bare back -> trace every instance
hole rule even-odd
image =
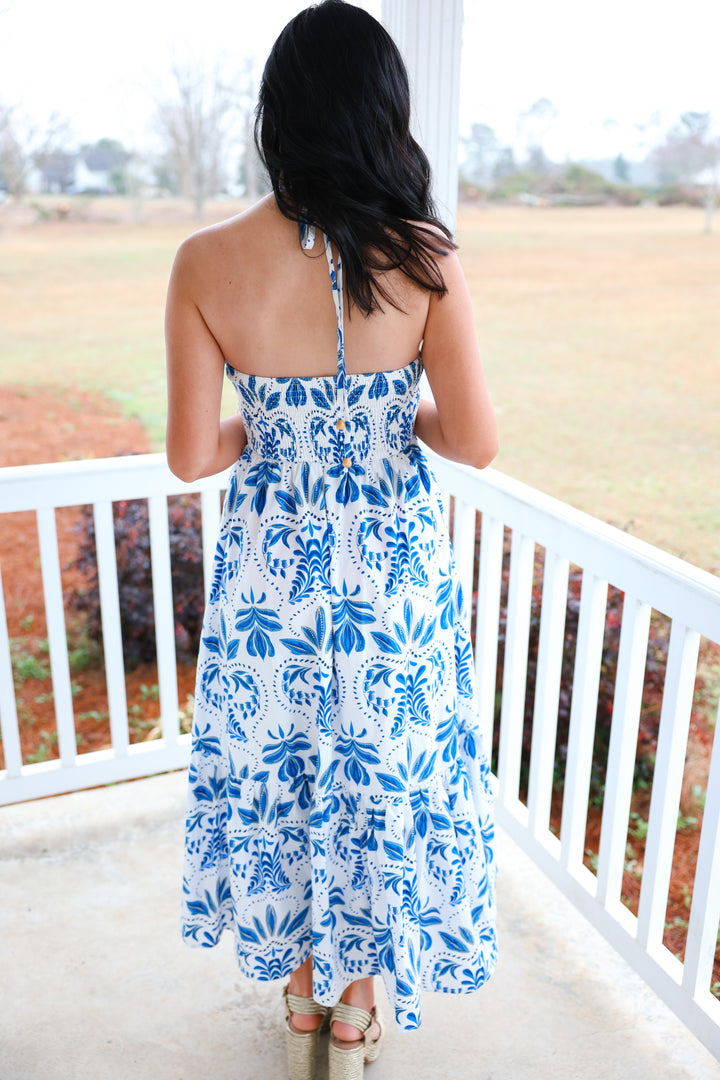
[[[192,238],[196,265],[194,300],[225,359],[236,371],[263,376],[305,376],[334,375],[336,368],[336,319],[322,238],[319,232],[312,251],[301,249],[298,224],[283,217],[271,195],[241,215],[203,231]],[[426,324],[430,294],[411,283],[399,270],[387,274],[387,283],[404,311],[383,303],[383,312],[366,317],[354,307],[345,313],[345,354],[348,373],[383,371],[404,367],[417,356]]]
[[[192,479],[225,469],[241,455],[247,439],[241,415],[220,419],[224,365],[228,364],[240,374],[267,377],[332,377],[338,373],[337,316],[322,234],[318,231],[312,251],[302,249],[298,224],[283,217],[271,195],[238,217],[195,233],[180,246],[170,279],[166,309],[168,392],[167,451],[171,469],[184,479]],[[400,271],[389,271],[384,282],[402,310],[384,302],[382,311],[367,317],[344,301],[344,369],[349,375],[390,371],[408,367],[417,357],[422,343],[422,362],[435,402],[421,401],[414,424],[415,433],[438,453],[481,468],[497,453],[497,426],[483,376],[471,298],[455,251],[441,257],[446,290],[443,297],[415,285]]]

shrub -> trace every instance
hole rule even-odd
[[[523,169],[515,172],[508,176],[500,178],[495,184],[490,194],[491,200],[508,200],[516,198],[525,193],[544,194],[547,182],[544,175],[528,169]]]
[[[649,192],[634,186],[623,184],[614,184],[612,190],[612,201],[621,206],[639,206],[649,198]]]
[[[113,511],[123,652],[128,664],[155,660],[156,653],[147,501],[143,500],[124,500],[113,504]],[[200,500],[195,494],[169,497],[168,508],[176,651],[180,661],[193,661],[197,653],[204,610]],[[85,630],[90,638],[100,641],[102,636],[94,525],[92,507],[83,507],[76,529],[82,537],[77,554],[71,566],[81,574],[85,584],[71,592],[71,605],[84,616]]]
[[[703,189],[697,185],[676,183],[664,187],[657,196],[657,202],[659,206],[671,206],[682,205],[701,208],[705,205],[705,195]]]
[[[554,175],[548,185],[548,191],[553,194],[600,195],[605,196],[610,186],[602,175],[580,164],[569,164]]]

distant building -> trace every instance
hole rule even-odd
[[[77,193],[89,191],[105,194],[113,194],[120,193],[119,189],[124,189],[124,183],[118,182],[130,158],[130,154],[119,146],[100,146],[88,147],[80,151],[75,166],[74,189]]]
[[[36,155],[34,160],[35,170],[33,178],[33,188],[36,193],[51,193],[56,194],[67,193],[71,191],[74,183],[75,167],[77,155],[72,153],[60,152],[51,152]]]
[[[120,146],[100,144],[84,148],[75,153],[56,152],[37,155],[34,162],[35,167],[32,186],[35,193],[60,194],[79,194],[88,193],[108,195],[120,193],[124,190],[123,173],[131,155]]]

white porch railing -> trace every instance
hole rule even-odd
[[[477,579],[476,656],[483,726],[490,746],[494,722],[504,530],[512,530],[499,739],[497,816],[500,823],[708,1047],[720,1058],[720,1002],[709,991],[720,918],[720,736],[714,741],[683,963],[662,943],[700,636],[720,643],[720,580],[491,469],[478,473],[433,457],[433,468],[442,487],[453,500],[453,542],[466,597]],[[6,768],[0,775],[0,803],[9,803],[179,768],[187,764],[190,738],[179,729],[167,496],[192,491],[202,492],[205,586],[209,588],[224,476],[184,485],[171,475],[162,455],[0,469],[0,513],[36,510],[59,751],[59,759],[23,766],[1,576],[0,581],[0,717]],[[55,521],[56,507],[93,505],[112,748],[78,754]],[[148,499],[162,739],[130,744],[121,635],[112,505],[116,500]],[[650,616],[653,608],[672,620],[638,914],[636,918],[620,900]],[[608,583],[625,592],[597,871],[597,876],[584,866],[583,859]],[[570,563],[583,569],[560,838],[550,830],[550,809]],[[519,797],[535,545],[545,548],[542,603],[527,802]],[[479,567],[475,565],[476,511],[482,514]]]

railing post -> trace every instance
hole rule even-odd
[[[598,899],[606,908],[619,903],[623,873],[642,696],[651,610],[650,606],[625,592],[624,599],[605,787],[598,861]]]
[[[586,829],[597,705],[608,588],[608,582],[583,569],[582,585],[576,644],[572,695],[563,796],[561,827],[561,864],[573,875],[583,866],[584,845]]]
[[[509,807],[518,801],[525,705],[534,554],[534,540],[513,529],[508,595],[504,660],[498,769],[499,787],[503,803]]]
[[[45,601],[48,641],[57,725],[59,755],[63,766],[68,767],[73,765],[77,752],[77,742],[75,730],[65,619],[54,507],[42,507],[37,510],[37,517],[43,587]]]
[[[464,598],[463,620],[468,633],[471,627],[472,611],[472,589],[473,583],[476,512],[474,507],[465,501],[456,498],[454,507],[453,530],[453,549],[458,575]]]
[[[108,501],[94,504],[94,516],[97,568],[103,636],[103,650],[105,664],[112,745],[117,753],[124,754],[128,752],[129,740],[126,689],[120,615],[120,610],[112,503]]]
[[[22,762],[13,674],[1,572],[0,575],[0,725],[6,769],[8,777],[16,777],[20,775]]]
[[[541,617],[536,674],[528,797],[530,827],[537,838],[547,830],[550,815],[561,674],[569,572],[569,560],[546,550],[544,566]]]
[[[673,619],[663,695],[644,860],[638,915],[638,941],[650,950],[662,942],[663,931],[677,827],[677,823],[699,648],[700,635]]]
[[[169,543],[168,506],[166,495],[152,495],[148,501],[153,593],[160,707],[163,738],[168,745],[178,742],[179,722],[172,584]]]
[[[711,981],[720,914],[720,705],[719,701],[713,742],[713,746],[698,854],[686,945],[683,975],[683,987],[695,998],[708,990]],[[717,1044],[720,1050],[720,1036]]]
[[[205,604],[209,601],[213,579],[213,571],[215,554],[220,527],[220,500],[218,491],[206,490],[201,493],[201,519],[203,558],[203,575]]]
[[[487,751],[490,755],[493,743],[497,666],[500,599],[501,595],[504,530],[502,522],[483,511],[482,516],[475,650],[476,679],[480,705],[480,726]]]

